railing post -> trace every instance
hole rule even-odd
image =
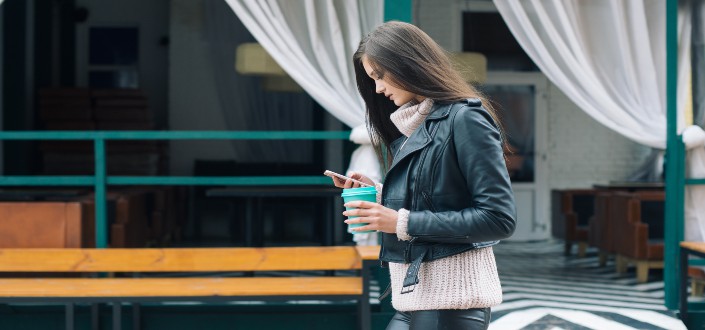
[[[389,21],[394,20],[411,23],[412,19],[412,0],[385,0],[384,3],[384,21]]]
[[[105,140],[101,135],[94,138],[95,164],[94,174],[95,180],[94,184],[95,198],[95,240],[97,248],[107,248],[107,216],[106,185],[107,181],[106,168],[106,161]]]
[[[678,0],[666,0],[666,80],[667,133],[666,172],[665,176],[666,204],[665,225],[664,278],[665,306],[669,309],[674,310],[678,308],[679,296],[678,284],[681,272],[688,270],[680,269],[679,260],[679,242],[683,239],[684,221],[684,159],[685,155],[684,146],[677,130],[678,112],[676,99],[677,95],[678,36],[677,32],[678,20]]]

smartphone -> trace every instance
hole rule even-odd
[[[368,184],[360,181],[343,175],[338,173],[327,170],[323,174],[330,177],[336,177],[343,180],[350,180],[353,182],[357,183],[362,187],[367,187],[372,186]]]

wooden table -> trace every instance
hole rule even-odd
[[[681,242],[680,245],[680,270],[681,268],[679,286],[680,304],[680,319],[687,325],[688,302],[687,301],[687,282],[689,262],[689,255],[693,255],[701,258],[705,258],[705,242]]]
[[[263,199],[267,198],[288,197],[326,198],[325,207],[318,213],[318,217],[321,218],[321,223],[323,235],[322,245],[330,246],[334,244],[334,237],[336,228],[342,227],[342,214],[338,217],[334,214],[336,199],[342,194],[342,189],[334,187],[330,185],[321,186],[311,185],[303,186],[272,186],[268,187],[256,186],[236,186],[221,188],[214,188],[206,191],[206,196],[210,197],[225,198],[245,198],[246,202],[245,213],[245,246],[263,246],[264,237],[263,232]],[[340,219],[341,224],[336,223],[336,219]],[[342,206],[342,200],[340,202]]]
[[[87,193],[87,190],[69,190],[61,189],[63,190],[51,189],[0,189],[0,201],[38,201],[61,200],[76,198]]]
[[[607,183],[600,183],[592,185],[595,189],[618,190],[625,190],[631,192],[641,190],[663,190],[665,186],[663,182],[649,182],[627,181],[611,181]]]

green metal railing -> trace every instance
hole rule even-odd
[[[665,188],[666,194],[665,227],[664,276],[665,306],[669,309],[674,310],[678,308],[679,298],[679,281],[681,272],[688,271],[680,268],[679,259],[680,243],[684,238],[684,221],[685,217],[684,210],[685,186],[690,185],[705,185],[705,179],[685,179],[685,158],[686,154],[684,145],[682,141],[682,136],[678,134],[677,125],[678,111],[677,107],[678,31],[678,0],[667,0],[666,5],[666,24],[667,106],[667,139],[666,162],[666,184]],[[699,265],[699,261],[692,261],[690,265]]]
[[[103,248],[107,247],[107,220],[106,193],[108,185],[288,185],[293,184],[304,185],[330,184],[330,179],[321,175],[303,176],[229,176],[225,177],[171,176],[111,176],[107,174],[106,163],[106,141],[111,140],[344,140],[349,139],[350,131],[43,131],[39,132],[33,131],[0,131],[0,140],[94,140],[95,171],[93,176],[0,176],[0,186],[93,186],[95,193],[95,225],[96,247]]]

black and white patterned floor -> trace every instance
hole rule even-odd
[[[596,254],[588,249],[588,257],[564,256],[562,241],[528,243],[504,242],[494,248],[504,295],[504,303],[493,308],[493,319],[490,330],[510,330],[519,329],[534,330],[605,329],[616,330],[639,329],[669,330],[686,329],[682,322],[664,307],[664,296],[662,274],[652,271],[648,283],[638,284],[633,270],[625,275],[616,274],[613,262],[608,262],[605,267],[599,267]]]

